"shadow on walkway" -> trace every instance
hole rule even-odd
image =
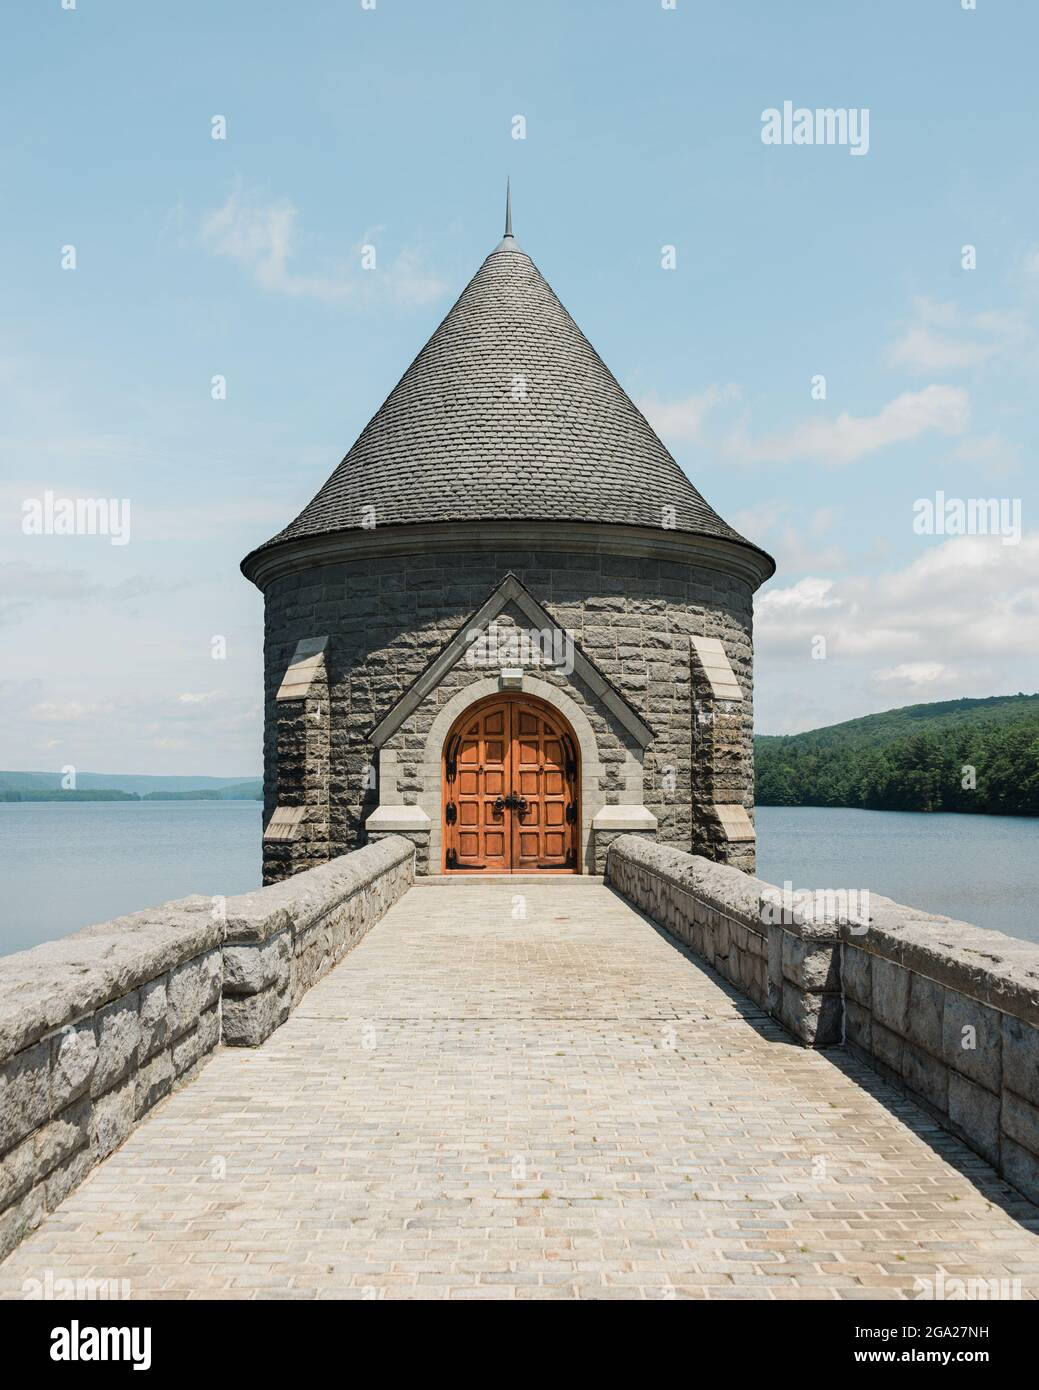
[[[1023,1229],[1039,1235],[1039,1208],[996,1173],[992,1165],[933,1117],[920,1101],[880,1075],[869,1064],[841,1045],[811,1050],[873,1098],[897,1121],[970,1183],[982,1198],[1001,1210]],[[603,886],[637,915],[678,954],[706,976],[724,993],[740,1016],[769,1045],[806,1050],[787,1030],[761,1007],[723,977],[710,964],[609,885]]]

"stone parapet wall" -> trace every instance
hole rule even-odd
[[[220,1040],[223,923],[210,898],[191,898],[91,927],[68,938],[0,959],[0,1259],[65,1198],[90,1170],[120,1144],[152,1106],[193,1074],[208,1058]]]
[[[1024,1194],[1039,1202],[1039,946],[942,917],[930,917],[882,898],[872,898],[869,931],[854,936],[846,926],[841,931],[841,981],[844,1005],[844,1036],[848,1047],[924,1106],[938,1121],[961,1137]]]
[[[305,992],[338,962],[415,880],[415,845],[401,835],[390,835],[363,848],[281,882],[227,900],[223,988],[223,1040],[230,1045],[258,1045],[285,1020]]]
[[[605,881],[662,927],[702,957],[724,977],[765,1008],[768,994],[768,943],[759,912],[760,890],[769,887],[739,870],[636,835],[617,836],[607,850]]]
[[[999,1173],[1033,1201],[1039,1202],[1039,946],[869,895],[868,920],[785,907],[781,890],[730,867],[632,836],[620,836],[608,848],[606,881],[768,1011],[806,1046],[844,1046],[911,1097],[991,1163]]]
[[[230,898],[192,897],[91,927],[58,941],[0,959],[0,1260],[78,1185],[91,1169],[116,1148],[156,1103],[193,1076],[221,1042],[245,1046],[262,1042],[286,1017],[307,990],[335,965],[414,881],[414,845],[397,836],[253,893]]]

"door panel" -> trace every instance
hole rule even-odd
[[[516,696],[504,696],[468,712],[449,739],[445,754],[445,791],[444,836],[446,868],[478,872],[577,871],[576,749],[571,737],[548,706]]]
[[[445,844],[455,851],[455,864],[458,868],[491,872],[508,872],[508,849],[504,813],[495,810],[495,802],[505,791],[507,773],[509,712],[505,703],[484,708],[467,717],[448,750],[449,769],[454,764],[453,794],[449,803],[454,805],[455,822],[445,825]]]

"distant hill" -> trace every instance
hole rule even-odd
[[[77,773],[75,791],[62,789],[62,773],[0,771],[0,801],[72,800],[76,801],[158,799],[193,800],[262,799],[262,783],[260,779],[102,774],[85,772]]]
[[[794,735],[755,736],[757,802],[763,805],[835,806],[923,811],[946,811],[1039,816],[1039,694],[967,699],[913,705]]]

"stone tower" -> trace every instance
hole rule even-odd
[[[287,528],[246,557],[241,569],[264,593],[266,682],[264,880],[275,881],[385,834],[407,834],[418,846],[418,872],[601,872],[608,843],[619,833],[634,831],[748,870],[754,867],[752,711],[752,594],[775,570],[771,558],[728,526],[699,494],[578,328],[512,233],[510,208],[503,237],[316,497]]]

